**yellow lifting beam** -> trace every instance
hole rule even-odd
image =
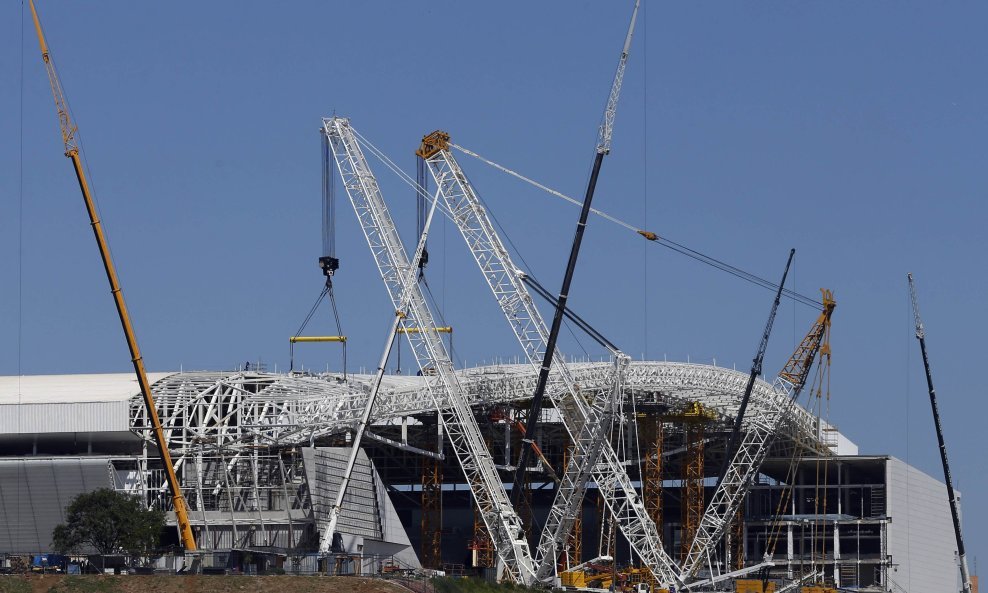
[[[70,112],[56,72],[51,60],[38,15],[33,0],[30,0],[30,6],[43,58],[55,101],[65,148],[65,156],[71,159],[99,249],[120,320],[123,328],[148,417],[151,424],[172,495],[181,540],[186,551],[195,551],[197,547],[189,520],[185,501],[170,455],[134,331],[101,223],[99,219],[85,174],[78,145],[74,137],[77,127],[71,120]]]
[[[290,336],[290,343],[306,343],[329,342],[347,342],[347,336]]]

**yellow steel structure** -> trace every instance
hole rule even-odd
[[[473,536],[468,544],[468,548],[472,553],[472,564],[474,568],[490,568],[494,567],[495,561],[495,555],[492,542],[489,536],[481,514],[475,503],[474,505],[474,515]]]
[[[728,533],[729,537],[728,548],[730,559],[729,565],[731,570],[740,570],[744,568],[744,504],[742,504],[732,521],[730,529]]]
[[[662,483],[663,425],[662,419],[655,417],[649,417],[651,431],[646,433],[650,438],[648,448],[645,453],[643,488],[643,501],[646,509],[661,534],[662,527]]]
[[[448,133],[440,130],[436,130],[422,138],[422,142],[419,149],[416,150],[415,154],[423,159],[428,159],[441,151],[449,148],[450,137]]]
[[[704,464],[705,424],[716,419],[717,415],[697,401],[688,403],[685,408],[675,413],[661,416],[660,420],[679,422],[685,424],[685,454],[683,465],[681,559],[685,561],[702,519],[705,507],[704,488],[705,468]]]
[[[825,335],[830,331],[832,314],[836,306],[832,291],[828,289],[821,289],[823,300],[823,309],[811,329],[797,348],[779,375],[781,377],[794,385],[804,385],[818,349],[821,355],[826,356],[830,354],[829,342],[824,340]]]
[[[421,543],[420,558],[422,566],[426,568],[438,569],[442,567],[441,545],[442,541],[442,486],[443,482],[442,461],[432,457],[423,457],[421,461],[422,465],[421,522]]]
[[[644,468],[642,486],[642,496],[646,511],[656,525],[657,532],[661,535],[663,527],[662,484],[662,478],[663,468],[662,463],[664,431],[663,420],[655,415],[643,417],[647,437],[648,446],[644,454]],[[652,573],[648,572],[647,577],[653,591],[657,588],[658,582]]]
[[[568,535],[564,547],[564,552],[560,557],[560,566],[558,570],[562,572],[582,562],[583,507],[582,504],[576,511],[572,529]],[[563,468],[567,466],[570,458],[573,453],[573,446],[571,443],[564,452]]]
[[[685,561],[694,539],[705,508],[704,491],[704,455],[705,427],[702,423],[690,422],[686,426],[686,450],[684,464],[682,502],[682,522],[681,561]]]
[[[57,110],[65,149],[65,156],[71,159],[100,252],[117,310],[125,335],[149,419],[152,425],[156,442],[172,494],[181,540],[186,551],[195,551],[197,547],[188,516],[186,504],[170,456],[133,328],[112,259],[85,174],[78,144],[75,138],[77,127],[72,120],[65,96],[52,61],[33,0],[29,2],[44,63],[47,71]]]
[[[735,581],[735,593],[775,593],[776,589],[776,585],[775,582],[766,582],[760,579],[739,579]]]

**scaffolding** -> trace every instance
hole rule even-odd
[[[577,509],[573,523],[573,527],[568,535],[559,561],[558,572],[568,570],[582,562],[583,524],[583,504]],[[563,466],[567,466],[573,449],[572,444],[569,444],[564,451]]]
[[[442,508],[442,488],[443,482],[442,463],[440,459],[424,455],[421,459],[422,473],[421,506],[421,541],[420,560],[423,567],[437,569],[442,567],[442,556],[441,552],[443,515]]]

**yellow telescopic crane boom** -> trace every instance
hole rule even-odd
[[[189,520],[185,501],[171,459],[133,328],[107,243],[84,171],[78,144],[75,138],[77,126],[72,122],[66,99],[50,56],[33,0],[30,0],[30,6],[43,58],[55,101],[65,148],[65,156],[71,159],[100,252],[117,310],[125,335],[149,419],[152,425],[156,442],[172,494],[181,540],[186,551],[193,551],[197,549]]]

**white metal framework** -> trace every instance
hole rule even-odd
[[[373,375],[349,375],[346,382],[334,374],[318,375],[286,374],[250,371],[175,373],[153,382],[153,391],[169,443],[178,460],[200,451],[248,451],[260,446],[285,446],[304,445],[323,437],[352,430],[360,420],[373,380]],[[724,418],[734,418],[748,375],[728,368],[692,363],[649,361],[631,361],[624,372],[623,392],[646,393],[672,406],[697,400]],[[468,406],[509,404],[529,399],[538,375],[528,363],[461,368],[455,372]],[[374,424],[433,411],[450,407],[445,393],[430,394],[427,387],[429,377],[387,375],[372,414]],[[776,438],[806,449],[807,454],[824,453],[830,448],[815,416],[797,405],[789,418],[779,426]],[[567,367],[583,392],[609,390],[613,382],[613,363],[570,362]],[[762,409],[776,409],[786,403],[784,396],[760,379],[755,385],[749,405]],[[138,435],[151,440],[143,405],[139,398],[130,400],[130,425]],[[747,414],[742,428],[746,433],[759,420],[756,414]]]
[[[512,578],[526,585],[534,582],[534,567],[520,517],[511,505],[479,427],[458,380],[426,299],[414,276],[415,267],[409,261],[374,176],[347,119],[334,117],[323,119],[323,129],[330,143],[342,180],[395,309],[403,314],[404,328],[422,328],[420,332],[405,332],[430,393],[448,393],[447,407],[441,414],[444,428],[465,476],[501,562]]]
[[[614,393],[605,390],[603,397],[586,397],[557,351],[547,394],[560,413],[574,449],[539,542],[537,553],[539,581],[548,582],[554,577],[558,557],[582,504],[588,481],[592,476],[604,494],[605,503],[633,548],[660,581],[667,586],[676,583],[679,568],[664,550],[657,530],[607,437],[608,416],[612,411],[615,396],[619,395],[621,378],[629,359],[620,352],[616,353],[613,379]],[[542,365],[548,336],[548,329],[508,252],[495,230],[476,193],[448,148],[442,148],[426,159],[437,188],[531,364],[537,369]],[[596,465],[602,455],[603,465]]]

